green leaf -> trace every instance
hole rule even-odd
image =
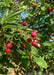
[[[38,52],[37,48],[32,46],[31,47],[31,54],[36,55]]]
[[[35,62],[41,67],[46,69],[47,68],[47,64],[45,60],[40,56],[33,56]]]
[[[20,8],[21,10],[18,10],[13,12],[13,11],[9,11],[8,12],[6,11],[3,13],[3,16],[2,15],[1,24],[5,23],[5,22],[10,21],[11,19],[13,19],[18,16],[22,12],[25,10],[26,7],[25,8],[24,7]],[[24,8],[23,10],[22,8]]]
[[[0,39],[0,45],[2,45],[4,41],[4,38],[1,38],[4,36],[1,36]]]
[[[34,15],[29,13],[27,14],[32,17]]]
[[[13,35],[6,33],[4,33],[5,38],[6,37],[10,37],[8,38],[13,37]]]
[[[9,25],[5,26],[1,27],[3,28],[19,28],[17,26]]]
[[[38,36],[35,38],[38,40],[40,40],[40,37]]]
[[[41,0],[42,4],[46,3],[45,2],[45,0]]]
[[[40,8],[42,9],[40,10],[45,11],[46,7],[44,6]]]
[[[16,67],[12,64],[7,62],[6,66],[7,64],[7,68],[14,68]]]
[[[43,45],[46,46],[51,46],[53,45],[49,42],[44,42]]]
[[[1,24],[3,24],[4,18],[5,20],[6,12],[7,12],[6,10],[3,14],[2,18],[1,19]]]
[[[26,46],[26,47],[27,50],[31,50],[31,44],[27,42],[27,39],[26,41],[23,37],[21,40]]]
[[[3,58],[3,54],[0,50],[0,59],[2,59]]]
[[[30,66],[30,61],[27,59],[22,59],[21,62],[21,66],[27,67]]]
[[[7,23],[7,24],[2,26],[2,28],[18,28],[18,25],[14,23]]]

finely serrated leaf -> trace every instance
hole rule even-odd
[[[4,33],[4,36],[7,37],[13,37],[13,35]]]
[[[35,62],[41,67],[46,69],[47,68],[47,64],[45,60],[40,56],[36,56],[34,55],[33,57]]]
[[[1,28],[19,28],[17,26],[11,25],[6,25],[8,26],[4,26]]]
[[[51,46],[53,45],[49,42],[44,42],[43,45],[46,46]]]
[[[31,47],[31,54],[36,55],[38,52],[37,48],[32,46]]]

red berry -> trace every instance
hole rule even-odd
[[[21,72],[22,73],[23,73],[22,69]]]
[[[33,31],[37,34],[39,32],[36,30]]]
[[[27,22],[23,22],[23,26],[27,26]]]
[[[19,29],[15,30],[18,31],[19,31]]]
[[[32,37],[33,40],[36,40],[36,37]]]
[[[33,5],[34,6],[36,6],[35,2]]]
[[[30,60],[32,60],[32,56],[30,56]]]
[[[22,44],[22,47],[25,48],[26,47],[25,44]]]
[[[31,40],[33,39],[29,38],[26,40],[30,43],[33,41]]]
[[[26,34],[23,34],[23,38],[25,35]]]
[[[50,67],[53,67],[54,65],[50,65]]]
[[[52,9],[50,9],[49,8],[48,13],[52,12]]]
[[[7,43],[7,48],[12,48],[12,44],[11,43]]]
[[[53,62],[53,60],[50,61]]]
[[[9,41],[5,41],[6,45],[8,42]]]
[[[32,69],[34,70],[34,66]]]
[[[54,10],[54,7],[53,8]]]
[[[8,48],[7,47],[6,52],[7,54],[11,52],[12,51]]]
[[[33,46],[37,46],[37,42],[33,41],[32,44]]]
[[[54,32],[53,35],[54,37]]]
[[[32,37],[36,37],[37,34],[34,32],[32,32],[31,35]]]

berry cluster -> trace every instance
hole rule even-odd
[[[31,37],[33,38],[28,38],[27,40],[30,44],[31,42],[33,46],[36,46],[41,47],[41,44],[37,44],[36,35],[37,37],[38,32],[39,31],[35,30],[31,33]],[[26,47],[25,44],[22,44],[22,47],[25,48]],[[23,37],[24,37],[24,36],[23,35]]]
[[[5,42],[6,44],[7,49],[5,50],[7,54],[11,52],[10,48],[12,48],[12,44],[10,43],[8,43],[8,41]]]
[[[33,38],[28,38],[27,40],[30,44],[32,41],[32,45],[35,46],[41,47],[41,44],[37,44],[36,35],[37,37],[38,32],[39,31],[35,30],[31,33],[31,37]]]

